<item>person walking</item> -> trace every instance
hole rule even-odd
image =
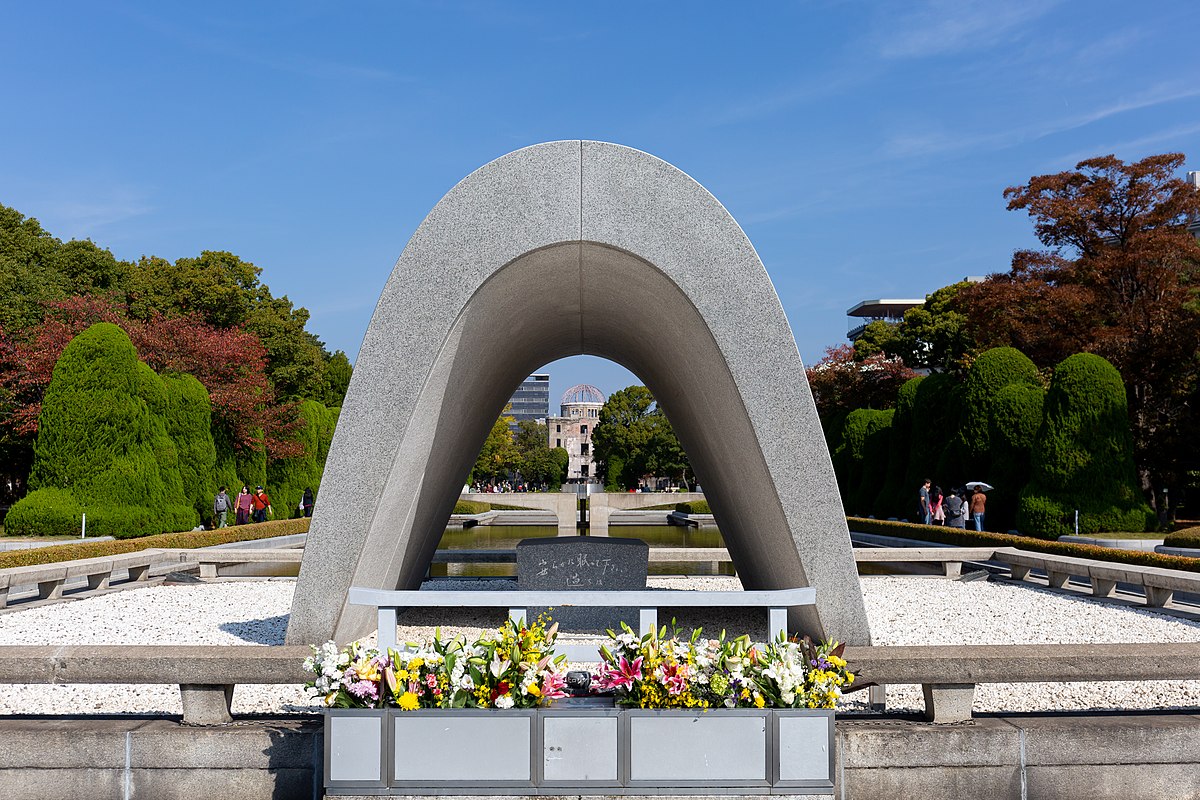
[[[304,491],[301,502],[301,508],[304,517],[309,518],[312,516],[314,501],[314,496],[311,488],[306,488]]]
[[[986,505],[986,493],[981,489],[977,488],[970,498],[970,509],[975,527],[976,531],[983,531]]]
[[[235,523],[238,525],[243,525],[249,523],[252,501],[252,496],[249,491],[247,486],[243,485],[242,489],[236,499],[235,506],[236,510]]]
[[[216,526],[218,529],[226,527],[226,516],[232,504],[230,499],[227,494],[227,486],[221,486],[219,491],[214,500],[214,512],[217,522]]]
[[[946,522],[947,526],[960,529],[965,529],[967,510],[966,504],[964,500],[955,489],[951,488],[949,494],[944,501]]]
[[[945,513],[943,507],[943,496],[940,487],[934,485],[930,490],[929,500],[931,511],[930,515],[932,524],[941,526],[945,524]]]
[[[252,517],[254,522],[259,523],[266,521],[268,514],[271,510],[271,502],[269,497],[262,486],[257,486],[254,494],[252,497]]]
[[[923,524],[928,525],[931,523],[930,492],[931,484],[931,479],[926,478],[919,490],[920,513]]]

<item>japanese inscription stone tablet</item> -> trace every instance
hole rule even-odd
[[[522,590],[588,591],[605,590],[641,590],[646,588],[649,547],[643,540],[579,536],[527,539],[520,541],[516,546],[518,587]],[[550,615],[562,625],[564,630],[601,632],[607,628],[617,628],[622,619],[636,630],[638,626],[638,608],[554,608]],[[526,611],[531,619],[547,609],[531,608]]]
[[[643,540],[585,536],[524,539],[516,546],[518,586],[522,590],[645,590],[648,571],[648,546]]]

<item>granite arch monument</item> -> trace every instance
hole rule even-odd
[[[667,410],[717,518],[733,560],[747,588],[816,587],[817,606],[795,611],[789,628],[857,644],[870,643],[863,599],[828,452],[792,332],[770,279],[749,240],[725,208],[695,180],[660,159],[627,147],[592,141],[559,141],[524,148],[497,159],[469,175],[443,197],[414,233],[387,281],[363,342],[331,448],[299,575],[288,630],[289,643],[357,638],[375,627],[371,609],[346,604],[348,587],[411,588],[419,585],[478,448],[516,384],[541,365],[572,354],[594,354],[619,362],[641,377]]]

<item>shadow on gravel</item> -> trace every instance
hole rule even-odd
[[[250,643],[266,645],[284,645],[289,614],[282,614],[271,617],[223,623],[219,625],[219,629]]]

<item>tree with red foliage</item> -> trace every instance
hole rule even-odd
[[[901,358],[875,354],[858,360],[852,345],[844,344],[826,348],[825,356],[805,372],[820,415],[823,419],[859,408],[887,409],[895,405],[899,387],[917,374],[906,366]]]
[[[1075,170],[1031,178],[1027,184],[1005,189],[1009,210],[1025,210],[1034,219],[1036,236],[1047,249],[1014,253],[1011,270],[963,290],[959,298],[980,348],[1015,346],[1044,369],[1077,352],[1091,352],[1104,357],[1119,369],[1126,386],[1137,461],[1144,490],[1154,485],[1178,485],[1182,471],[1197,468],[1195,441],[1200,317],[1196,304],[1196,288],[1200,283],[1200,245],[1186,226],[1200,217],[1200,192],[1176,176],[1184,161],[1183,154],[1165,154],[1126,164],[1111,155],[1079,162]]]
[[[267,353],[258,338],[238,327],[216,328],[195,315],[166,318],[156,314],[143,321],[130,319],[123,304],[98,296],[74,296],[46,303],[42,324],[15,337],[0,330],[0,394],[6,407],[0,417],[7,426],[9,439],[31,441],[36,435],[42,395],[49,384],[53,369],[68,341],[96,322],[112,322],[125,330],[137,348],[140,359],[159,372],[191,373],[208,390],[213,408],[214,427],[224,428],[232,445],[242,449],[266,445],[274,457],[296,455],[298,446],[290,436],[299,424],[293,404],[276,405],[265,371]]]

